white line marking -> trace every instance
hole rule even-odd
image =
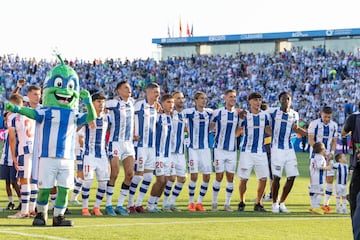
[[[267,220],[274,221],[289,221],[289,218],[258,218],[256,219],[245,219],[223,220],[209,220],[205,221],[203,220],[189,221],[183,222],[185,221],[173,222],[137,222],[131,223],[109,224],[102,224],[104,225],[99,224],[91,225],[91,227],[113,227],[120,226],[149,225],[187,225],[194,224],[215,223],[231,223],[252,222],[262,222]],[[300,217],[298,218],[291,218],[291,220],[307,220],[314,221],[314,218],[306,218]],[[334,219],[334,217],[319,217],[318,219],[324,220],[325,219],[327,220]],[[87,228],[90,226],[74,226],[77,228]]]
[[[43,238],[47,239],[60,240],[68,240],[67,238],[63,238],[52,236],[47,235],[33,234],[18,232],[6,230],[0,230],[1,233],[4,233],[14,235],[19,235],[29,237]],[[25,229],[28,230],[29,230],[29,228]],[[21,230],[20,229],[16,229],[17,230]],[[15,229],[13,229],[11,230],[16,230]]]
[[[272,217],[250,218],[242,218],[230,220],[205,220],[183,221],[167,222],[172,220],[167,218],[166,222],[134,222],[114,224],[99,224],[89,225],[89,224],[78,226],[75,225],[73,228],[89,228],[90,225],[91,228],[98,227],[111,227],[124,226],[122,227],[131,226],[154,225],[188,225],[193,224],[216,223],[231,223],[252,222],[256,222],[273,221],[271,222],[280,221],[289,221],[289,219],[294,220],[314,221],[315,220],[327,220],[344,219],[348,216],[340,217],[324,217],[320,216],[318,217],[299,217],[285,218],[287,217],[279,218]],[[23,230],[40,229],[44,229],[44,227],[35,227],[31,226],[27,227],[19,227],[0,229],[0,232],[6,231]],[[58,228],[46,228],[47,232],[54,229],[60,229]],[[124,220],[124,218],[117,218],[120,220]],[[134,218],[128,220],[138,220]],[[57,239],[62,239],[60,238],[54,238]]]

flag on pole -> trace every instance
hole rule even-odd
[[[182,25],[181,18],[180,16],[179,25],[179,34],[181,38],[182,36]]]
[[[168,33],[167,31],[168,35],[168,38],[171,38],[170,29],[169,24],[168,26]]]
[[[186,31],[187,37],[190,37],[190,30],[188,22],[187,25],[187,30]]]
[[[191,25],[191,29],[190,34],[192,38],[193,36],[193,24]]]

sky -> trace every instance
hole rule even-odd
[[[168,27],[173,37],[179,37],[179,23],[181,18],[184,37],[186,32],[186,25],[193,26],[194,36],[258,33],[353,28],[359,28],[359,13],[357,1],[353,0],[342,0],[335,3],[331,1],[309,0],[290,1],[286,0],[223,0],[219,1],[209,0],[183,0],[179,1],[163,0],[66,0],[60,1],[46,0],[0,0],[1,14],[0,55],[13,54],[28,58],[30,57],[52,59],[54,48],[66,59],[79,59],[92,60],[96,58],[104,59],[108,57],[134,60],[138,58],[158,57],[160,50],[152,42],[152,38],[163,38],[168,36]]]

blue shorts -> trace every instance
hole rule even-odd
[[[0,179],[3,180],[7,180],[12,182],[17,181],[17,180],[16,176],[17,172],[14,166],[10,166],[0,165]]]

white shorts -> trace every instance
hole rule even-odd
[[[156,166],[155,175],[158,176],[172,176],[176,174],[175,169],[175,165],[173,161],[169,158],[163,157],[156,157],[155,168]]]
[[[155,148],[151,148],[137,147],[136,150],[135,169],[135,171],[143,172],[145,169],[150,170],[155,170]]]
[[[109,142],[109,156],[111,160],[113,157],[117,157],[122,161],[128,157],[131,156],[135,156],[134,144],[130,141],[119,141],[115,142]]]
[[[341,184],[336,184],[336,197],[346,197],[347,193],[347,185]]]
[[[255,173],[258,179],[264,178],[268,178],[269,176],[269,170],[267,156],[266,152],[262,153],[257,153],[241,152],[237,172],[238,177],[242,179],[249,179],[252,169],[254,168]]]
[[[217,173],[221,173],[225,171],[231,173],[235,173],[237,156],[237,152],[235,151],[229,151],[221,149],[214,149],[214,161],[213,161],[216,174]]]
[[[273,148],[271,150],[271,167],[272,175],[274,175],[280,178],[282,177],[282,173],[284,168],[285,168],[286,177],[287,177],[299,176],[299,173],[297,165],[297,160],[295,152],[293,149],[289,149],[285,150],[281,149]]]
[[[200,169],[202,174],[211,174],[212,172],[212,166],[211,153],[210,149],[194,149],[190,148],[188,149],[189,153],[189,162],[188,164],[190,173],[198,173]]]
[[[84,180],[94,179],[94,173],[96,173],[96,177],[97,181],[102,181],[109,180],[110,178],[110,166],[108,158],[105,155],[101,158],[96,158],[95,156],[91,155],[85,155],[84,158],[83,162],[83,166]]]
[[[17,178],[24,178],[29,179],[31,178],[32,168],[32,154],[30,153],[26,154],[20,155],[18,157],[18,163]]]
[[[58,186],[71,189],[73,188],[74,180],[74,162],[73,160],[54,158],[39,158],[39,167],[38,184],[40,189],[48,189],[53,187]]]
[[[183,154],[175,153],[171,153],[171,155],[170,157],[173,161],[175,165],[175,171],[176,176],[185,177],[186,177],[186,162],[185,155]]]
[[[309,193],[323,194],[324,192],[324,185],[322,184],[309,184],[308,189],[309,187]]]

